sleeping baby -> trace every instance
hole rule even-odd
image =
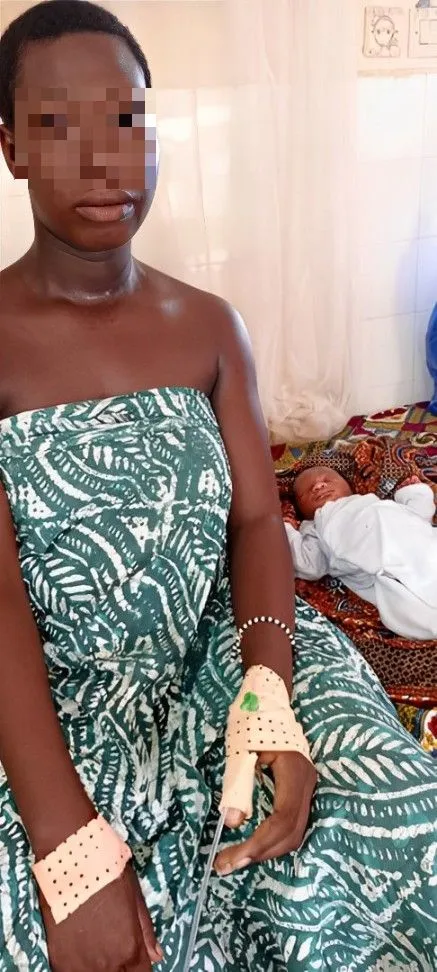
[[[337,578],[358,595],[376,606],[384,625],[392,631],[407,638],[427,640],[437,638],[437,533],[432,524],[435,508],[432,488],[414,477],[397,489],[393,500],[381,500],[374,494],[361,495],[353,494],[348,482],[333,469],[323,466],[306,469],[295,478],[294,491],[296,504],[304,520],[299,530],[286,523],[286,528],[298,578],[317,580],[327,574]]]

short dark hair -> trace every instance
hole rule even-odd
[[[147,61],[141,48],[128,28],[120,22],[116,16],[100,6],[87,0],[46,0],[33,6],[11,23],[0,38],[0,116],[4,124],[12,131],[14,124],[14,101],[21,60],[27,44],[32,41],[55,39],[64,35],[79,32],[99,32],[122,38],[126,43],[143,71],[146,87],[151,89],[152,83],[151,76]]]

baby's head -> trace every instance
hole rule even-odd
[[[295,501],[301,515],[308,520],[312,520],[316,511],[330,501],[334,501],[352,495],[352,490],[349,484],[339,473],[327,466],[316,466],[307,469],[296,476],[293,489]]]

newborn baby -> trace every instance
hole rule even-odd
[[[332,468],[321,466],[305,470],[296,477],[294,488],[295,501],[304,520],[299,531],[286,523],[286,528],[298,578],[316,580],[327,574],[337,578],[358,595],[376,606],[383,622],[388,629],[404,637],[427,640],[437,638],[437,532],[432,525],[435,508],[433,489],[415,477],[398,489],[393,500],[381,500],[374,494],[361,495],[353,494],[348,482]]]

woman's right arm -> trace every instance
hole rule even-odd
[[[52,699],[42,646],[20,570],[14,528],[6,495],[0,484],[0,758],[36,859],[42,858],[96,816],[96,812],[82,785],[67,748]],[[61,924],[55,925],[44,899],[39,896],[47,935],[50,963],[55,972],[93,972],[104,967],[109,972],[124,970],[147,972],[153,961],[160,961],[162,955],[133,869],[128,865],[121,877],[96,894]]]
[[[52,699],[39,633],[31,610],[19,565],[14,529],[5,492],[0,485],[0,758],[36,858],[44,857],[69,836],[97,815],[82,786],[67,749]]]

